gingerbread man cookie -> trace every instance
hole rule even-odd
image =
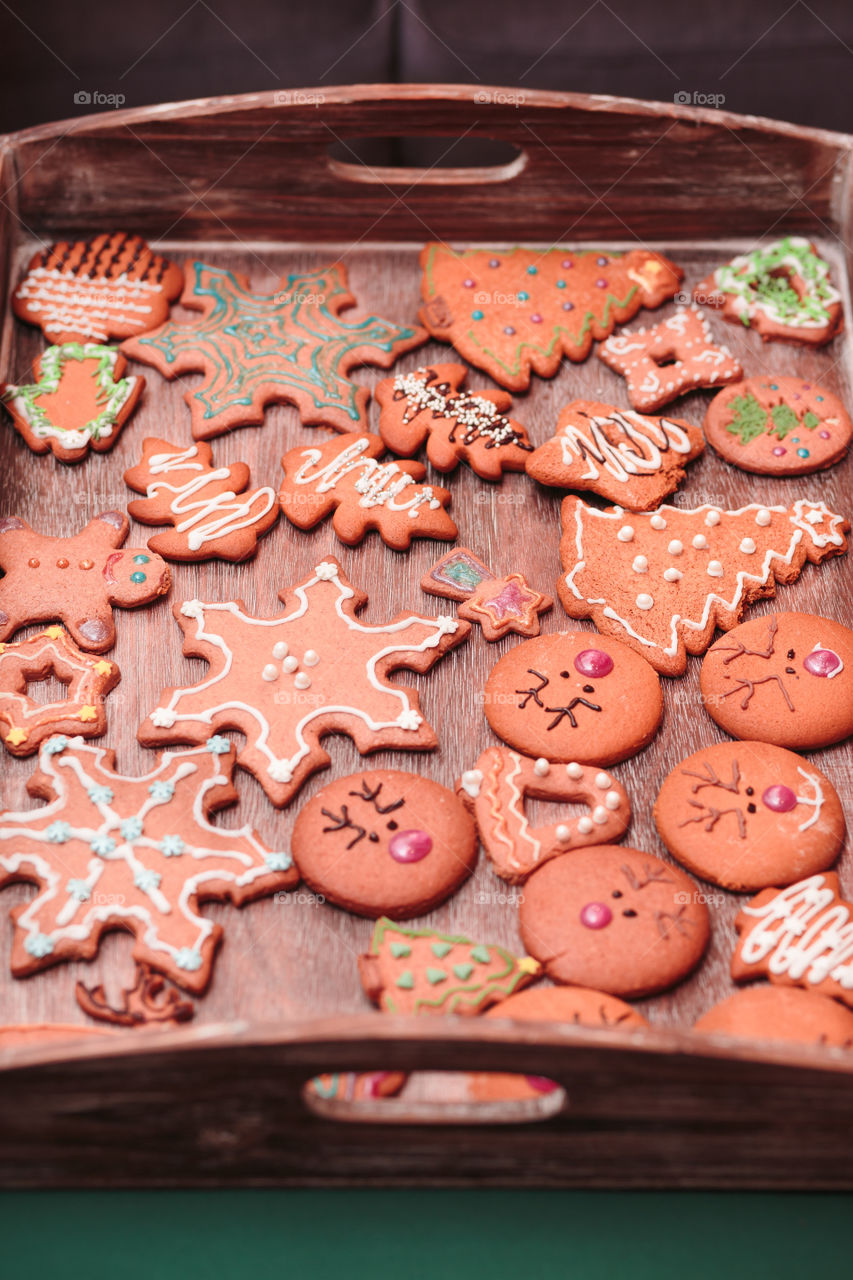
[[[427,471],[418,461],[379,461],[386,449],[380,437],[369,433],[346,433],[317,446],[298,447],[285,454],[281,462],[286,475],[278,498],[285,516],[300,529],[310,529],[333,512],[332,526],[339,539],[347,545],[357,545],[369,530],[376,529],[386,544],[397,550],[408,550],[413,536],[453,540],[459,532],[445,509],[451,499],[448,491],[422,482]]]
[[[685,466],[704,451],[704,440],[701,430],[680,419],[646,417],[630,410],[624,411],[602,402],[574,401],[561,411],[554,436],[533,452],[527,463],[527,473],[541,483],[552,486],[592,491],[628,509],[651,510],[676,489],[685,477]]]
[[[0,581],[0,642],[28,623],[62,621],[82,649],[102,653],[116,642],[112,606],[130,608],[149,603],[168,592],[171,583],[170,570],[160,557],[138,548],[122,548],[130,527],[126,515],[110,510],[93,518],[79,534],[65,538],[39,534],[17,516],[0,520],[0,566],[6,573]]]
[[[507,415],[512,403],[510,395],[502,391],[462,391],[468,371],[465,366],[453,363],[441,363],[382,380],[375,389],[375,397],[380,408],[379,431],[387,447],[405,457],[413,456],[426,440],[428,461],[439,471],[452,471],[464,460],[481,479],[500,480],[504,471],[524,471],[527,454],[533,449],[523,427]]]
[[[625,254],[595,250],[537,249],[517,248],[500,251],[477,249],[458,251],[439,243],[430,243],[421,252],[423,306],[419,318],[434,338],[452,343],[460,355],[510,391],[526,391],[533,371],[541,377],[553,377],[566,357],[577,362],[587,358],[594,340],[604,340],[617,325],[632,318],[642,306],[655,307],[677,292],[683,272],[664,256],[645,250],[632,250]]]
[[[725,742],[704,747],[681,762],[664,781],[654,807],[654,817],[660,837],[674,857],[689,870],[704,879],[736,891],[754,891],[770,885],[784,885],[833,865],[844,841],[845,823],[840,800],[830,780],[813,765],[785,749],[759,742]]]
[[[76,646],[62,627],[54,625],[21,641],[0,643],[0,737],[8,751],[19,757],[33,754],[45,739],[56,733],[76,734],[88,738],[98,736],[106,730],[105,697],[120,680],[120,669],[109,660],[85,653]],[[28,683],[46,679],[50,674],[67,686],[66,697],[56,702],[38,702],[28,695]]]
[[[802,475],[827,468],[843,458],[853,435],[853,424],[842,402],[823,387],[798,378],[773,376],[748,378],[720,392],[711,403],[705,416],[704,429],[709,443],[723,458],[746,471],[774,475]]]
[[[50,347],[36,358],[33,367],[34,385],[1,384],[0,398],[7,408],[20,435],[34,452],[43,454],[51,450],[58,460],[72,464],[85,457],[89,448],[102,453],[114,445],[124,424],[135,408],[145,384],[144,377],[124,376],[126,360],[117,349],[91,343],[67,343]]]
[[[522,574],[517,571],[498,578],[468,547],[457,547],[445,554],[427,572],[421,580],[421,586],[425,593],[459,601],[458,616],[469,622],[479,624],[485,641],[493,642],[510,633],[533,637],[540,633],[539,615],[553,608],[553,599],[533,589]]]
[[[825,344],[840,330],[843,320],[842,297],[831,281],[829,264],[819,256],[814,245],[805,237],[787,236],[766,246],[735,257],[727,264],[718,268],[693,290],[696,301],[721,309],[724,320],[753,328],[764,341],[776,339],[816,346]]]
[[[226,739],[212,735],[203,746],[161,755],[156,768],[137,778],[116,773],[113,752],[57,735],[42,745],[38,768],[28,782],[28,791],[50,804],[22,812],[0,811],[0,887],[22,880],[38,884],[39,894],[14,908],[12,973],[20,978],[63,960],[94,958],[105,932],[119,927],[134,935],[134,958],[196,994],[206,988],[223,928],[198,915],[199,901],[227,899],[238,905],[276,890],[290,888],[299,880],[289,853],[269,851],[250,828],[218,828],[208,821],[210,814],[237,799],[231,780],[235,752]]]
[[[13,310],[20,319],[40,326],[48,340],[55,343],[84,342],[126,338],[155,327],[168,316],[170,303],[180,294],[182,279],[180,268],[156,253],[138,236],[118,232],[72,242],[60,242],[34,254],[25,276],[12,297]]]
[[[172,531],[157,534],[148,540],[148,548],[169,559],[192,561],[215,557],[231,561],[242,561],[256,552],[258,539],[273,525],[278,515],[278,501],[271,486],[248,490],[250,468],[243,462],[217,468],[213,466],[210,446],[202,442],[182,448],[163,439],[150,437],[144,440],[142,461],[124,473],[125,483],[146,497],[131,502],[127,508],[133,518],[145,524],[172,524]]]
[[[349,734],[362,754],[384,748],[424,750],[436,747],[436,734],[422,716],[416,691],[390,682],[389,674],[400,667],[425,672],[451,649],[466,639],[471,627],[447,616],[425,617],[409,613],[399,614],[386,623],[363,623],[355,616],[367,598],[350,584],[337,561],[327,556],[306,579],[279,593],[287,611],[274,618],[253,618],[240,602],[204,603],[193,599],[175,607],[174,614],[185,635],[184,653],[206,659],[211,669],[196,686],[168,689],[137,734],[144,745],[205,740],[215,729],[234,728],[247,736],[237,762],[255,775],[274,805],[286,805],[309,775],[329,762],[320,738],[333,732]]]
[[[484,848],[496,873],[509,882],[520,882],[545,861],[574,848],[616,841],[625,833],[630,822],[631,806],[625,789],[611,775],[594,766],[584,767],[577,763],[553,764],[541,757],[536,760],[506,748],[490,747],[479,757],[474,768],[464,772],[456,785],[457,794],[471,807]],[[586,805],[588,812],[577,817],[566,815],[565,820],[538,827],[531,826],[523,806],[526,798]]]

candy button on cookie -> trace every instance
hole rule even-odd
[[[297,816],[292,837],[293,855],[306,882],[326,899],[360,915],[404,919],[421,914],[451,895],[473,870],[478,852],[475,827],[463,803],[450,791],[429,779],[403,771],[365,771],[333,781],[317,793]]]
[[[782,748],[765,743],[746,741],[711,745],[683,760],[666,778],[654,806],[654,818],[661,838],[673,856],[694,874],[734,891],[754,891],[770,886],[787,885],[832,866],[841,848],[846,829],[840,800],[831,782],[810,762]]]
[[[575,851],[546,863],[527,880],[519,913],[522,940],[528,952],[542,963],[548,976],[560,983],[585,986],[629,999],[666,989],[684,978],[700,961],[709,940],[709,913],[702,894],[684,872],[643,851],[611,845],[602,845]]]
[[[713,719],[731,736],[763,741],[798,750],[822,747],[853,735],[853,631],[833,620],[801,613],[774,613],[745,622],[720,638],[707,653],[701,669],[700,684],[704,706]]]
[[[661,720],[662,700],[659,677],[646,661],[617,640],[588,632],[565,632],[532,638],[510,649],[493,668],[485,687],[485,714],[492,729],[505,743],[532,757],[555,761],[611,765],[636,753],[652,739]]]
[[[741,1039],[785,1042],[848,1048],[853,1047],[853,1013],[835,1000],[805,990],[768,985],[755,985],[737,992],[713,1007],[695,1023],[693,1030],[698,1033],[725,1035]]]

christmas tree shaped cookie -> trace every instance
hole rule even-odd
[[[590,507],[579,498],[565,498],[562,509],[563,533],[560,549],[564,575],[558,582],[559,597],[571,618],[591,618],[599,630],[630,645],[664,675],[679,675],[685,670],[687,653],[699,654],[709,647],[716,626],[728,631],[739,622],[746,606],[755,599],[775,595],[775,583],[790,583],[798,577],[806,561],[816,564],[846,551],[848,522],[823,504],[799,499],[789,507],[754,504],[730,512],[708,504],[695,509],[663,506],[653,513],[627,512],[620,507],[603,510]]]
[[[384,917],[377,921],[368,953],[359,957],[359,969],[365,993],[384,1011],[395,1014],[445,1014],[474,1015],[499,1002],[535,979],[542,972],[539,962],[528,956],[517,957],[501,946],[476,943],[465,937],[441,934],[433,931],[405,928]]]
[[[451,342],[460,355],[510,391],[526,390],[532,371],[542,377],[553,377],[565,357],[578,362],[587,358],[594,340],[603,340],[643,307],[656,307],[677,292],[683,272],[664,256],[643,249],[622,254],[595,250],[529,249],[456,251],[440,243],[430,243],[422,250],[422,322],[435,339]]]

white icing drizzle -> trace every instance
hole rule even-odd
[[[742,912],[757,921],[743,937],[739,950],[740,958],[745,965],[756,965],[767,959],[769,974],[816,985],[829,978],[836,982],[845,990],[853,990],[853,923],[849,904],[838,899],[821,874],[808,878],[778,892],[762,906],[746,906]]]
[[[227,467],[207,471],[202,463],[193,461],[199,450],[193,445],[182,451],[150,455],[146,467],[152,475],[164,475],[174,471],[196,471],[202,473],[178,485],[159,480],[149,483],[145,495],[152,500],[163,492],[174,495],[170,503],[170,511],[175,518],[175,532],[187,533],[187,545],[192,550],[199,550],[207,543],[230,535],[261,520],[272,508],[276,500],[274,490],[268,486],[238,497],[233,491],[220,491],[204,495],[205,489],[231,477]]]
[[[53,268],[37,267],[30,269],[16,292],[16,298],[27,302],[29,311],[39,315],[39,322],[47,336],[71,332],[97,342],[109,340],[111,327],[132,324],[137,330],[141,327],[139,318],[151,316],[153,296],[162,294],[162,284],[148,280],[132,280],[124,273],[116,277],[82,277]]]
[[[321,467],[317,466],[322,457],[322,450],[308,447],[301,453],[306,462],[293,474],[292,481],[298,485],[312,485],[319,494],[333,490],[342,479],[354,471],[360,472],[353,484],[360,496],[359,505],[366,508],[381,506],[396,512],[407,512],[412,519],[418,516],[418,508],[425,505],[434,510],[441,505],[430,486],[418,482],[395,461],[380,463],[376,458],[364,456],[371,444],[369,436],[363,436],[342,447],[339,453]],[[398,500],[407,490],[409,496],[404,500]]]
[[[572,422],[561,429],[560,436],[563,464],[572,465],[577,458],[589,464],[581,479],[593,481],[599,477],[599,465],[619,482],[627,482],[634,476],[658,472],[663,464],[663,453],[669,451],[685,455],[691,452],[690,440],[684,430],[666,418],[656,420],[629,410],[622,412],[615,411],[607,417],[590,415],[588,434]],[[606,426],[614,427],[626,437],[614,445],[605,433]]]

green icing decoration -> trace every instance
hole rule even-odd
[[[408,944],[399,942],[391,942],[390,947],[391,955],[395,958],[405,958],[411,955],[411,948]]]
[[[446,576],[463,588],[470,589],[476,588],[482,580],[482,575],[469,565],[460,561],[446,567],[445,572]]]
[[[428,982],[432,985],[437,985],[447,980],[448,976],[447,972],[443,969],[431,967],[427,967],[425,972]]]
[[[444,958],[452,949],[453,944],[443,941],[431,943],[431,952],[439,959]]]
[[[466,981],[471,975],[474,970],[474,966],[469,963],[460,963],[453,966],[453,974],[461,981]]]
[[[785,325],[819,328],[830,322],[829,305],[840,301],[840,296],[830,282],[828,264],[815,253],[807,240],[799,237],[786,237],[765,248],[735,257],[731,262],[717,269],[714,274],[715,287],[741,300],[740,318],[746,327],[750,326],[750,311],[759,308],[772,320]],[[804,292],[802,297],[791,283],[791,274],[796,274],[803,283]]]
[[[790,406],[784,403],[773,407],[771,414],[773,425],[770,434],[775,435],[781,440],[800,425],[796,414]]]
[[[802,421],[802,426],[811,431],[815,429],[819,424],[820,420],[816,414],[809,409],[805,414]]]
[[[743,445],[749,444],[752,440],[764,433],[767,428],[767,413],[752,393],[745,396],[733,398],[728,407],[733,414],[732,421],[726,425],[726,431],[738,436]]]
[[[472,948],[470,953],[471,959],[478,963],[489,963],[492,957],[490,951],[486,946],[479,945]]]
[[[413,989],[415,984],[414,976],[410,970],[406,970],[395,980],[396,987],[406,990]]]
[[[67,343],[48,347],[40,358],[40,381],[32,385],[7,386],[1,397],[6,404],[14,402],[36,437],[60,439],[66,447],[83,447],[91,441],[98,441],[111,435],[119,416],[134,388],[136,378],[114,379],[114,372],[118,356],[117,349],[93,343]],[[39,403],[41,397],[55,394],[59,389],[65,367],[71,361],[86,361],[97,359],[93,374],[95,401],[101,408],[89,421],[72,428],[63,428],[54,423]]]

